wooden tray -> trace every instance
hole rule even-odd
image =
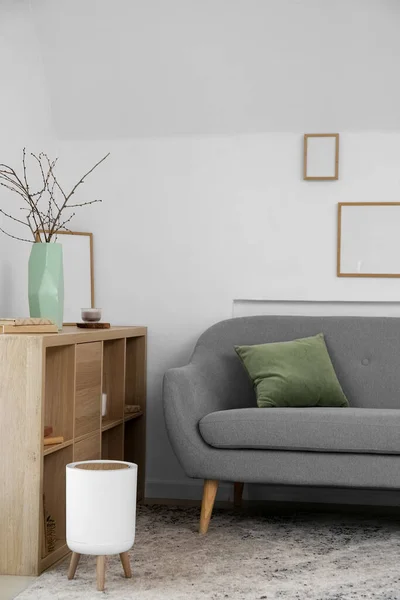
[[[95,323],[80,323],[80,322],[76,324],[78,328],[89,329],[109,329],[110,327],[110,323],[103,323],[99,322]]]

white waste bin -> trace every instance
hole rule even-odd
[[[104,591],[105,573],[105,555],[120,554],[126,578],[131,576],[128,552],[133,546],[135,538],[137,480],[137,465],[129,462],[103,460],[72,462],[66,466],[66,539],[68,547],[73,551],[68,576],[69,580],[74,577],[81,554],[97,555],[97,588]]]

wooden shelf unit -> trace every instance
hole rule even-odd
[[[69,446],[71,446],[74,444],[74,440],[69,440],[69,441],[57,444],[46,446],[44,447],[43,451],[43,455],[46,456]]]
[[[123,418],[113,419],[102,418],[102,432],[106,431],[115,427],[119,425],[123,424],[124,420]]]
[[[130,414],[126,414],[124,419],[125,423],[128,421],[141,417],[143,413],[141,410],[140,412],[138,412]]]
[[[123,460],[124,452],[124,427],[122,423],[121,424],[112,428],[106,430],[102,432],[102,458],[109,460]]]
[[[146,343],[147,331],[145,327],[113,327],[108,330],[80,330],[75,327],[65,327],[59,334],[11,335],[0,336],[0,478],[3,492],[0,497],[0,575],[37,575],[68,554],[65,536],[65,468],[68,463],[81,460],[105,459],[126,460],[138,464],[138,501],[144,498],[146,425]],[[43,498],[46,512],[54,519],[56,540],[54,551],[46,549]],[[53,426],[53,436],[64,436],[64,442],[53,446],[43,446],[44,424]],[[125,404],[141,405],[141,413],[124,413]],[[107,394],[107,415],[101,418],[101,397],[103,392]]]

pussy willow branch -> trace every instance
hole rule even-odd
[[[16,189],[11,185],[0,182],[0,186],[2,186],[17,194],[22,197],[25,201],[27,201],[26,197],[23,195],[24,194],[17,189]],[[33,228],[30,221],[28,215],[27,222],[28,226],[29,226],[34,237],[35,237],[35,228]],[[31,207],[26,210],[32,211]],[[1,171],[0,174],[0,179],[2,178],[1,175]],[[14,218],[11,215],[10,218]],[[14,219],[17,220],[19,219]],[[36,229],[37,231],[37,226]]]
[[[48,225],[49,230],[53,221],[53,202],[58,210],[59,208],[54,197],[54,190],[55,184],[54,179],[51,188],[49,185],[50,175],[54,178],[53,169],[57,162],[58,158],[52,161],[49,158],[45,153],[41,152],[38,156],[33,153],[30,154],[37,162],[42,176],[43,186],[41,190],[30,195],[35,198],[36,207],[37,206],[44,192],[47,190],[49,196],[48,201],[47,213],[44,218],[44,223]],[[48,171],[46,176],[43,168],[42,159],[46,160],[48,164]]]
[[[58,186],[65,198],[64,202],[61,206],[55,219],[53,227],[50,232],[50,238],[54,231],[56,225],[59,220],[61,213],[66,207],[69,200],[75,192],[79,185],[81,185],[88,176],[111,154],[108,153],[100,160],[86,173],[82,177],[72,189],[68,195],[66,195],[58,184],[57,179],[56,182],[57,186]]]
[[[17,222],[25,226],[29,227],[29,224],[26,222],[22,221],[19,219],[7,213],[3,210],[0,207],[0,213],[16,222]]]
[[[64,226],[69,222],[70,222],[73,217],[75,216],[75,211],[70,217],[65,220],[65,221],[58,225],[54,233],[55,234],[59,231],[63,229],[65,230],[68,229]]]
[[[31,243],[31,240],[29,240],[15,236],[11,234],[10,234],[4,230],[5,229],[0,228],[0,232],[4,233],[7,236],[13,239],[26,242]]]
[[[39,225],[36,219],[37,216],[39,216],[39,221],[41,225],[40,215],[35,215],[34,207],[34,203],[29,192],[29,186],[27,182],[26,159],[26,150],[24,147],[23,152],[23,156],[22,160],[23,164],[24,177],[26,185],[25,186],[15,170],[7,165],[1,163],[0,167],[5,167],[6,172],[0,170],[0,176],[3,175],[3,179],[7,180],[13,187],[12,191],[19,193],[22,198],[27,202],[31,209],[31,214],[26,218],[33,234],[34,239],[35,241],[35,234],[39,229]],[[34,223],[34,228],[31,224],[30,219],[31,217]],[[5,187],[7,187],[4,183]]]
[[[74,205],[68,204],[67,208],[72,208],[81,207],[89,205],[96,203],[102,202],[102,200],[100,199],[96,199],[94,200],[78,204],[72,204]]]
[[[33,235],[34,238],[35,236],[35,232],[38,228],[37,224],[35,220],[33,211],[32,207],[25,194],[19,191],[19,189],[14,187],[13,184],[7,184],[0,182],[0,185],[15,193],[16,193],[21,197],[22,197],[24,201],[28,203],[29,207],[29,214],[27,218],[27,223],[29,226]],[[32,224],[30,220],[31,216],[33,218],[34,226],[32,226]],[[1,178],[1,173],[0,175],[0,180]]]
[[[24,147],[22,155],[22,168],[23,174],[21,178],[16,171],[8,165],[0,163],[0,185],[20,196],[28,207],[21,207],[21,209],[27,211],[26,222],[0,209],[0,213],[14,221],[30,228],[33,236],[33,241],[37,241],[42,234],[45,242],[50,242],[57,232],[61,230],[70,230],[65,226],[75,216],[75,212],[63,220],[61,218],[66,210],[85,206],[103,201],[98,199],[72,204],[67,204],[78,188],[93,171],[108,157],[109,152],[78,180],[69,193],[65,193],[56,176],[54,170],[58,159],[52,160],[44,153],[35,154],[31,153],[39,168],[42,183],[38,191],[33,192],[29,183],[26,149]],[[0,227],[0,231],[13,238],[29,242],[29,240],[10,234]],[[41,200],[45,201],[45,193],[47,197],[47,207],[44,211],[38,207]],[[61,199],[57,198],[56,190]]]
[[[25,190],[30,203],[33,206],[37,207],[37,203],[40,199],[41,195],[40,195],[36,204],[32,197],[30,193],[29,186],[27,178],[26,157],[26,148],[23,148],[23,160],[22,158],[25,186]],[[39,219],[40,225],[43,231],[45,232],[45,226],[41,215],[39,211],[35,212],[32,212],[32,217],[35,223],[36,227],[36,231],[38,231],[37,223],[36,221],[36,217],[40,218]],[[51,241],[46,238],[46,233],[44,233],[45,240],[46,242]]]
[[[36,198],[38,195],[38,200],[35,200],[35,201],[37,205],[38,201],[46,189],[47,188],[50,175],[50,169],[46,176],[45,175],[41,159],[44,155],[45,154],[41,153],[38,156],[31,152],[31,156],[37,161],[41,174],[43,183],[43,187],[37,192],[33,193],[31,193],[31,197],[32,197]],[[56,163],[57,159],[51,163],[54,166]]]

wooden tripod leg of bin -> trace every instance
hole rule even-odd
[[[105,559],[106,559],[105,555],[100,555],[98,556],[97,557],[97,590],[100,591],[104,591],[105,585]]]
[[[128,552],[124,552],[119,554],[120,558],[123,568],[124,572],[126,578],[131,578],[132,576],[131,566],[130,565],[129,554]]]
[[[81,554],[74,552],[72,552],[72,554],[69,568],[68,573],[68,579],[70,580],[74,578],[76,571],[80,558]]]

